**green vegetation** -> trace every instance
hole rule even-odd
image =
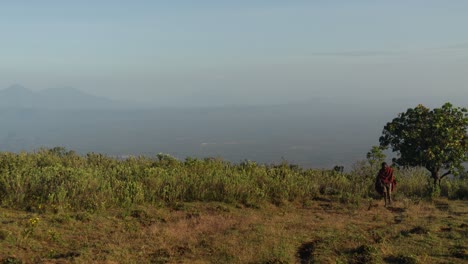
[[[285,163],[277,165],[261,165],[251,161],[247,161],[236,164],[214,158],[198,159],[188,158],[182,162],[168,155],[160,154],[157,158],[137,157],[121,160],[94,153],[81,156],[61,148],[56,148],[32,153],[0,153],[0,196],[1,206],[38,212],[47,210],[60,211],[85,211],[92,212],[116,207],[125,208],[137,205],[171,205],[183,202],[201,201],[206,202],[213,201],[257,207],[264,202],[280,205],[286,202],[307,201],[325,195],[336,195],[346,202],[357,202],[363,198],[376,198],[373,188],[375,172],[371,160],[358,164],[350,173],[343,173],[332,170],[305,169]],[[428,186],[424,171],[417,169],[396,171],[401,188],[397,194],[406,197],[427,197]],[[452,199],[466,199],[468,191],[468,183],[466,178],[452,178],[443,185],[441,191],[442,195]]]
[[[467,221],[468,177],[449,178],[441,184],[440,194],[443,198],[433,197],[426,170],[418,168],[395,170],[399,181],[395,207],[386,209],[379,205],[378,196],[374,191],[375,165],[384,157],[377,147],[368,153],[368,160],[357,163],[351,171],[306,169],[287,163],[268,165],[247,161],[236,164],[215,158],[178,160],[168,155],[160,154],[155,157],[136,157],[120,159],[93,153],[82,156],[62,148],[52,148],[30,153],[0,153],[0,263],[285,263],[380,263],[438,263],[443,259],[450,259],[451,264],[466,261]]]
[[[393,161],[400,166],[418,166],[425,167],[430,173],[434,181],[434,185],[447,175],[463,173],[464,171],[462,164],[468,160],[468,111],[466,108],[454,107],[449,103],[445,103],[441,108],[435,108],[431,110],[421,105],[408,110],[404,113],[400,113],[398,117],[385,125],[380,142],[382,147],[388,147],[389,145],[400,155]],[[439,171],[444,169],[449,171],[441,175]]]

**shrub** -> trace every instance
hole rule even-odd
[[[249,160],[236,164],[214,158],[199,159],[187,158],[183,163],[168,155],[160,154],[155,158],[145,157],[131,157],[127,159],[112,158],[101,154],[92,153],[82,156],[59,148],[48,151],[43,149],[33,153],[0,153],[0,200],[2,206],[25,209],[40,213],[48,210],[59,211],[64,210],[87,211],[91,212],[110,207],[124,207],[129,208],[135,205],[150,204],[157,205],[196,201],[215,201],[229,203],[240,203],[249,206],[256,206],[267,201],[277,205],[295,201],[305,202],[323,195],[335,196],[343,203],[359,204],[360,199],[377,198],[374,188],[374,179],[366,163],[358,163],[350,173],[332,170],[305,169],[283,162],[278,165],[263,165]],[[432,190],[433,185],[428,182],[426,172],[420,169],[403,169],[395,171],[398,181],[397,192],[405,197],[432,197],[438,193]],[[439,193],[452,199],[467,199],[468,181],[467,177],[457,177],[443,182]]]

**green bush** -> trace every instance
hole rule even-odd
[[[239,203],[251,206],[267,202],[279,205],[289,202],[298,201],[302,202],[317,198],[322,195],[335,196],[342,202],[357,204],[361,198],[378,198],[374,189],[374,176],[371,169],[364,163],[358,163],[351,172],[345,173],[341,171],[331,170],[306,169],[284,162],[278,165],[267,165],[246,161],[237,164],[214,158],[199,159],[189,158],[182,162],[168,155],[158,154],[155,158],[145,157],[133,157],[125,159],[118,159],[101,154],[91,153],[81,156],[61,148],[55,148],[50,150],[43,149],[32,153],[0,153],[0,201],[2,206],[41,212],[48,210],[75,210],[94,211],[111,207],[128,207],[144,204],[172,204],[195,201],[215,201],[229,203]],[[406,197],[429,197],[435,193],[428,191],[431,186],[426,172],[421,169],[408,169],[395,171],[398,181],[397,191]],[[443,179],[440,194],[451,199],[467,199],[468,181],[466,177]]]

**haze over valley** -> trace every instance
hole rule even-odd
[[[278,163],[284,160],[307,167],[331,168],[335,165],[344,165],[349,168],[354,162],[365,158],[365,154],[372,145],[376,145],[384,124],[406,108],[416,106],[416,99],[407,98],[398,102],[357,102],[326,98],[314,98],[300,103],[261,105],[236,105],[220,107],[159,107],[155,105],[116,101],[102,97],[98,97],[70,88],[33,91],[18,84],[0,91],[0,121],[2,125],[0,132],[0,150],[5,151],[32,151],[42,147],[49,148],[60,146],[84,154],[88,152],[98,152],[116,156],[141,155],[154,156],[158,153],[166,153],[181,159],[188,157],[220,157],[233,162],[238,162],[248,159],[263,163]],[[438,106],[437,98],[430,103]]]

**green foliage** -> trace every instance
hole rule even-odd
[[[449,103],[445,103],[441,108],[435,108],[431,110],[422,105],[409,109],[385,125],[380,141],[381,148],[391,146],[393,151],[398,152],[398,157],[393,161],[400,166],[421,166],[427,168],[431,173],[434,180],[440,180],[443,176],[438,175],[441,169],[446,169],[453,173],[462,172],[463,170],[462,163],[468,160],[468,137],[467,133],[468,123],[468,112],[466,108],[454,107]]]
[[[19,264],[23,263],[22,261],[14,257],[9,256],[11,257],[7,257],[3,259],[2,259],[0,263],[3,264]]]
[[[441,190],[440,186],[436,185],[427,184],[427,192],[426,196],[430,197],[432,199],[439,198],[441,194]]]
[[[32,217],[34,218],[30,218],[26,224],[26,226],[23,231],[22,234],[23,238],[26,238],[33,234],[35,229],[36,229],[39,222],[39,218],[37,217]]]
[[[297,201],[304,204],[323,195],[332,196],[344,203],[358,204],[361,198],[375,197],[374,184],[374,177],[364,177],[362,171],[374,175],[376,171],[369,170],[369,163],[359,164],[350,173],[327,170],[304,169],[286,162],[276,165],[266,165],[248,161],[237,164],[228,162],[221,159],[208,158],[204,159],[188,158],[183,162],[167,155],[161,154],[154,158],[144,157],[133,157],[121,160],[92,152],[83,156],[61,149],[42,150],[32,153],[0,153],[0,206],[22,209],[37,213],[51,212],[58,215],[65,211],[93,212],[99,210],[115,207],[133,208],[139,205],[173,205],[195,201],[212,201],[245,205],[251,207],[257,207],[265,203],[271,203],[277,205]],[[421,185],[421,177],[428,177],[418,171],[397,170],[396,173],[401,181],[398,186],[400,192],[408,197],[428,195],[426,185]],[[453,178],[441,186],[441,195],[454,199],[467,199],[468,178]]]
[[[371,150],[366,154],[366,157],[369,164],[372,169],[379,169],[381,165],[385,160],[386,156],[382,151],[383,150],[381,147],[377,146],[372,146]]]

